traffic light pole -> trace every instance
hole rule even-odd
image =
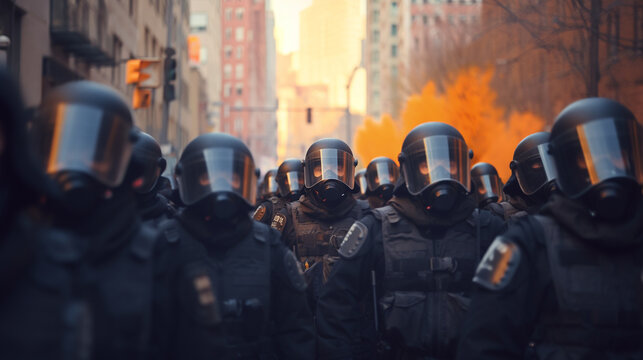
[[[169,120],[170,102],[165,95],[164,97],[162,115],[162,124],[160,138],[160,142],[163,146],[168,143],[168,134]],[[167,28],[166,49],[171,48],[172,46],[173,5],[173,0],[166,0],[167,18]],[[164,91],[166,91],[166,87],[164,85]],[[165,84],[165,78],[164,81]]]

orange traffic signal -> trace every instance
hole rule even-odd
[[[154,59],[133,59],[127,61],[126,68],[126,84],[136,84],[141,87],[158,87],[160,84],[160,60]]]
[[[133,99],[132,104],[134,109],[141,108],[147,108],[151,106],[152,91],[149,89],[142,89],[136,86],[133,93]]]

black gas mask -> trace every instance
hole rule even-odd
[[[69,212],[71,215],[81,217],[92,213],[94,208],[99,205],[102,200],[108,198],[113,194],[109,190],[91,177],[83,173],[74,171],[64,171],[55,174],[53,178],[60,188],[61,194],[61,204],[65,211]]]
[[[330,208],[334,208],[350,195],[351,191],[344,183],[336,180],[325,180],[313,186],[312,191],[316,200],[325,207]]]
[[[439,183],[426,189],[420,195],[422,202],[426,210],[432,213],[447,213],[453,209],[456,205],[460,195],[460,191],[456,185],[451,183]]]
[[[381,186],[374,191],[374,195],[385,202],[392,198],[393,194],[394,186],[390,184],[386,185]]]
[[[224,192],[219,192],[207,196],[190,207],[197,213],[200,218],[215,229],[225,227],[235,223],[240,219],[247,217],[247,213],[250,211],[250,207],[245,202],[245,201],[235,194]]]
[[[584,195],[583,199],[589,208],[597,217],[610,221],[626,218],[632,207],[639,200],[640,189],[637,183],[630,181],[620,181],[616,179],[602,182],[591,189]]]

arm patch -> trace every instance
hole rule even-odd
[[[274,216],[271,223],[271,227],[281,232],[283,231],[286,225],[286,217],[283,213],[278,213],[274,215]]]
[[[482,259],[476,271],[473,281],[474,282],[489,290],[496,291],[506,288],[517,271],[522,257],[520,247],[514,242],[503,236],[498,236],[491,245]]]
[[[257,221],[262,221],[266,213],[266,208],[264,205],[260,205],[255,211],[253,215],[253,219]]]
[[[349,259],[354,257],[359,251],[365,242],[368,232],[367,226],[358,220],[354,222],[350,229],[349,229],[342,242],[338,251],[340,255],[344,258]]]
[[[300,291],[304,291],[307,285],[302,270],[301,265],[297,259],[292,251],[286,249],[284,256],[284,267],[288,278],[291,284],[296,290]]]

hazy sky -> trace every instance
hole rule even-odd
[[[275,36],[278,38],[279,44],[278,52],[286,53],[298,50],[299,46],[299,12],[312,4],[312,0],[273,0],[271,3],[275,16]]]

